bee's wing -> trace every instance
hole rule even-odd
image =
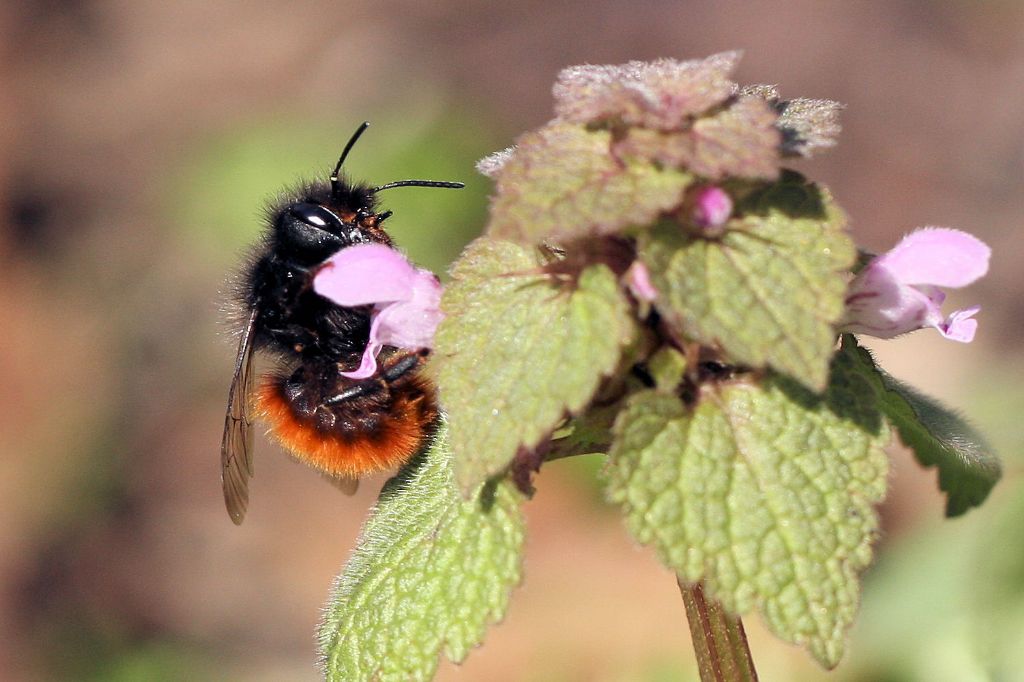
[[[237,525],[241,524],[247,509],[249,480],[253,475],[253,438],[251,408],[253,381],[253,334],[258,308],[254,305],[241,334],[233,379],[230,387],[221,452],[221,477],[226,508],[233,522]]]

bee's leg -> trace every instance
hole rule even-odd
[[[386,389],[386,385],[382,382],[378,380],[360,382],[333,396],[328,397],[321,401],[321,405],[328,406],[333,406],[357,398],[373,394]]]
[[[359,382],[335,395],[324,399],[321,404],[325,406],[333,406],[352,399],[370,395],[382,391],[387,391],[390,384],[396,381],[417,367],[422,359],[420,354],[412,353],[402,357],[396,362],[382,371],[375,379]]]
[[[410,371],[414,369],[420,364],[421,356],[415,352],[404,356],[392,365],[384,370],[381,375],[384,380],[388,382],[395,381]]]

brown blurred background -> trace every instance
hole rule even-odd
[[[374,122],[347,164],[349,171],[372,182],[419,177],[467,181],[464,193],[400,190],[387,195],[397,240],[422,264],[441,270],[485,224],[488,181],[474,174],[471,163],[551,116],[550,85],[561,66],[671,56],[685,59],[742,47],[741,82],[779,83],[783,95],[833,98],[848,103],[840,147],[801,168],[830,185],[851,216],[859,243],[880,251],[916,225],[939,224],[969,229],[995,247],[992,274],[951,303],[982,303],[979,339],[965,347],[925,332],[874,347],[890,371],[964,410],[992,439],[1006,460],[1007,476],[985,508],[945,523],[933,472],[920,470],[897,448],[878,561],[866,576],[863,612],[839,671],[824,674],[800,651],[774,640],[750,617],[753,654],[765,680],[1024,680],[1024,492],[1020,487],[1024,309],[1024,201],[1024,3],[1013,0],[792,1],[663,0],[488,3],[465,1],[239,3],[41,0],[0,4],[0,397],[0,680],[316,680],[314,628],[333,576],[343,564],[381,480],[348,499],[261,441],[251,511],[241,529],[229,523],[219,491],[218,446],[234,351],[219,320],[218,304],[226,276],[258,232],[261,202],[283,185],[328,168],[358,122]],[[671,577],[630,540],[594,480],[599,463],[582,460],[549,465],[530,506],[525,584],[514,595],[509,616],[461,668],[442,663],[439,680],[653,681],[696,680],[683,610]]]

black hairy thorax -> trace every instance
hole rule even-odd
[[[307,360],[323,360],[343,363],[360,356],[368,341],[370,322],[369,306],[358,308],[342,308],[319,296],[311,288],[313,272],[293,265],[271,254],[258,261],[254,270],[256,282],[253,290],[261,302],[255,328],[256,348]]]
[[[376,201],[369,186],[341,184],[342,192],[325,182],[308,185],[278,201],[268,212],[268,234],[262,251],[253,262],[246,278],[248,303],[258,309],[254,331],[256,347],[298,361],[327,365],[356,366],[368,340],[371,306],[343,308],[316,294],[312,287],[313,278],[321,264],[339,250],[360,243],[380,243],[391,246],[391,240],[380,226],[380,216],[374,212]],[[311,228],[309,219],[325,211],[322,229]]]

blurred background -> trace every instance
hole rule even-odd
[[[489,182],[473,172],[473,162],[551,117],[550,84],[562,66],[664,57],[691,58],[742,47],[741,83],[778,83],[784,96],[830,97],[847,103],[840,147],[801,168],[832,187],[862,245],[882,251],[915,226],[935,224],[969,229],[995,247],[990,277],[950,302],[983,304],[979,338],[965,347],[926,331],[874,347],[888,370],[964,411],[990,437],[1005,460],[1006,476],[985,507],[945,522],[934,476],[896,447],[877,563],[866,573],[863,607],[843,664],[829,674],[748,619],[754,657],[764,680],[1024,680],[1024,490],[1021,486],[1024,390],[1024,251],[1018,238],[1024,225],[1024,4],[1015,0],[800,0],[664,0],[485,3],[467,0],[244,3],[38,0],[0,4],[0,452],[0,680],[316,680],[314,629],[333,577],[343,565],[382,478],[348,499],[261,440],[250,514],[242,528],[233,527],[221,503],[218,448],[234,352],[218,312],[225,279],[260,230],[260,208],[280,187],[328,169],[359,121],[374,122],[346,164],[350,173],[374,183],[412,177],[467,181],[463,193],[412,189],[388,193],[392,232],[417,262],[441,272],[485,223]],[[443,662],[439,680],[620,681],[696,680],[684,611],[671,576],[631,541],[594,481],[599,463],[582,459],[547,466],[529,510],[525,584],[514,594],[509,615],[460,669]]]

